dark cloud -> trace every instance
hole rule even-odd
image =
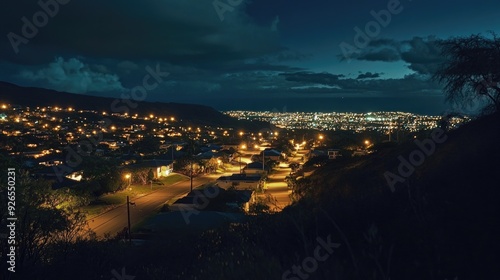
[[[58,13],[48,21],[47,25],[40,28],[35,36],[26,44],[19,44],[19,54],[15,54],[9,41],[5,36],[1,41],[2,59],[20,63],[32,63],[49,62],[56,56],[80,55],[97,58],[113,58],[121,60],[150,59],[174,62],[179,61],[186,63],[202,61],[227,61],[253,58],[268,54],[277,53],[281,50],[276,32],[270,26],[261,26],[254,24],[243,11],[244,5],[237,6],[234,11],[225,13],[225,21],[221,22],[213,6],[211,1],[195,2],[178,0],[164,1],[144,1],[138,7],[137,2],[113,0],[107,1],[88,0],[83,2],[79,1],[71,1],[65,5],[60,5]],[[2,13],[2,25],[0,29],[1,34],[15,33],[21,36],[23,23],[20,19],[24,16],[31,20],[36,11],[41,9],[34,1],[30,4],[9,0],[2,9],[10,13]]]
[[[412,40],[404,41],[401,47],[401,57],[403,61],[409,63],[409,68],[414,71],[421,74],[434,74],[438,69],[440,64],[444,62],[444,58],[441,54],[441,49],[438,44],[440,42],[434,37],[423,38],[419,37],[414,37]]]
[[[372,73],[368,72],[360,75],[356,79],[350,78],[346,78],[342,75],[338,75],[327,73],[298,72],[294,73],[281,74],[286,77],[286,81],[301,83],[302,87],[290,87],[294,92],[302,94],[328,94],[341,95],[370,96],[414,96],[434,94],[441,94],[442,87],[435,82],[430,80],[426,77],[419,75],[408,75],[403,78],[397,79],[366,79],[369,77],[374,78],[379,77],[381,73]]]
[[[359,74],[357,78],[355,79],[363,79],[378,78],[380,77],[382,73],[377,73],[365,72],[367,73],[363,73]]]
[[[419,74],[432,75],[443,61],[439,45],[440,40],[433,36],[429,36],[425,38],[419,37],[415,37],[409,40],[398,41],[390,39],[380,39],[372,40],[366,48],[359,52],[351,57],[361,61],[374,61],[389,62],[402,61],[408,63],[407,67]]]

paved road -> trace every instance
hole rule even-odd
[[[279,167],[275,168],[269,176],[266,184],[267,188],[265,191],[265,195],[270,195],[272,200],[268,204],[271,208],[272,211],[281,211],[285,207],[291,203],[290,195],[292,190],[289,190],[285,181],[285,177],[289,174],[291,169],[287,166],[289,164],[282,163]]]
[[[271,196],[272,201],[268,204],[271,208],[271,210],[280,211],[291,203],[290,195],[292,191],[288,187],[284,177],[289,176],[291,169],[288,164],[294,162],[301,163],[301,157],[307,153],[307,150],[300,150],[294,157],[290,157],[288,163],[282,163],[269,175],[267,184],[267,189],[264,193]]]
[[[132,228],[146,218],[156,213],[163,204],[172,199],[187,194],[190,190],[190,180],[182,181],[170,186],[158,186],[159,189],[143,196],[134,198],[134,199],[130,201],[136,204],[130,206],[130,215]],[[120,231],[127,227],[127,211],[126,204],[124,204],[100,215],[88,221],[91,229],[96,233],[98,237],[103,237],[107,232],[113,236]],[[213,175],[207,175],[193,179],[193,189],[216,179],[222,174],[215,174]]]
[[[146,218],[156,213],[163,204],[174,198],[180,197],[186,194],[190,191],[190,181],[186,180],[170,186],[158,186],[158,190],[143,196],[134,198],[131,202],[136,204],[130,207],[131,226],[133,227],[141,222]],[[125,203],[88,221],[91,229],[96,233],[98,237],[103,237],[107,232],[113,236],[127,227],[127,209]],[[289,196],[291,192],[288,188],[284,179],[290,172],[289,164],[282,163],[273,173],[269,178],[267,186],[266,194],[270,194],[276,201],[275,205],[271,204],[271,208],[278,211],[290,204],[291,201]],[[204,184],[214,181],[221,176],[239,172],[239,166],[233,166],[233,168],[226,170],[226,174],[215,174],[198,177],[193,180],[193,189]],[[298,153],[296,157],[290,159],[290,162],[299,162],[301,157],[306,151],[303,150]],[[251,153],[242,157],[242,162],[247,163],[252,161],[250,159]],[[234,160],[239,161],[239,158]]]

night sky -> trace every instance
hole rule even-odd
[[[163,0],[130,1],[116,0],[98,1],[48,0],[51,15],[44,18],[43,8],[35,1],[4,0],[1,4],[0,80],[26,86],[36,86],[75,93],[115,97],[128,94],[133,87],[141,85],[148,67],[170,73],[159,86],[147,93],[147,101],[184,102],[206,104],[221,110],[235,109],[313,111],[355,111],[398,110],[438,114],[449,109],[444,105],[440,86],[428,79],[442,60],[435,40],[481,33],[488,36],[488,31],[500,31],[500,2],[496,0],[460,0],[450,1],[410,0],[394,1],[354,0],[349,1],[263,0],[246,1],[234,0],[205,1]],[[34,24],[33,14],[39,26],[35,32],[27,27],[23,35],[23,17]]]

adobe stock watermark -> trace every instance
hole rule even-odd
[[[214,0],[212,3],[217,14],[220,20],[220,21],[224,21],[224,14],[227,12],[232,12],[236,9],[234,8],[238,6],[244,1],[242,0]]]
[[[180,210],[184,220],[188,226],[190,223],[190,216],[200,214],[200,210],[205,209],[210,203],[210,199],[217,197],[220,193],[219,187],[214,186],[210,186],[203,189],[203,192],[199,190],[194,190],[193,206],[186,209],[183,208]]]
[[[156,69],[152,69],[149,65],[144,68],[149,73],[144,76],[142,85],[137,86],[131,89],[130,94],[126,93],[122,93],[120,97],[114,100],[111,104],[111,111],[114,113],[129,113],[131,108],[135,108],[139,105],[137,102],[145,100],[149,91],[156,89],[164,80],[162,79],[169,76],[169,72],[161,72],[159,64],[157,64]],[[76,151],[69,145],[62,149],[67,152],[64,165],[52,166],[59,182],[62,182],[64,176],[71,173],[78,166],[82,163],[83,157],[91,153],[95,146],[96,148],[103,139],[102,129],[109,130],[111,128],[113,121],[109,118],[105,118],[101,120],[103,124],[100,131],[96,132],[96,137],[88,137],[84,140],[79,141],[77,147]]]
[[[68,4],[71,0],[39,0],[37,3],[41,9],[34,13],[32,16],[31,22],[27,17],[23,16],[21,20],[23,24],[21,28],[21,36],[13,32],[8,32],[7,37],[14,51],[17,55],[19,52],[19,46],[22,44],[28,44],[30,39],[32,39],[38,35],[40,29],[46,26],[49,22],[49,18],[53,18],[59,13],[60,9],[60,5],[64,5]]]
[[[17,222],[16,207],[16,168],[8,168],[6,173],[7,173],[8,180],[7,184],[8,186],[7,191],[7,207],[3,209],[7,209],[7,217],[6,219],[8,223],[6,227],[8,232],[7,243],[9,246],[6,247],[7,255],[6,253],[8,267],[7,270],[11,272],[15,272],[16,266],[16,254],[18,245],[16,236],[17,230],[16,226]]]
[[[439,128],[435,128],[431,133],[431,137],[421,141],[417,139],[414,142],[418,148],[412,151],[409,155],[407,159],[402,156],[398,156],[399,164],[397,170],[398,175],[388,171],[384,172],[384,176],[391,191],[394,192],[395,190],[395,185],[398,183],[402,183],[415,172],[415,168],[423,164],[426,158],[432,155],[436,150],[436,144],[441,144],[445,142],[448,138],[443,129]]]
[[[317,242],[319,243],[313,251],[313,255],[305,258],[300,265],[293,265],[291,269],[284,272],[282,276],[282,280],[297,280],[308,279],[312,273],[316,272],[319,266],[319,262],[325,262],[333,253],[335,249],[340,247],[341,243],[331,243],[331,235],[328,235],[326,241],[319,237],[316,238]]]
[[[354,46],[344,41],[339,44],[342,54],[345,59],[350,60],[350,57],[354,54],[359,54],[362,49],[366,48],[372,40],[380,35],[382,28],[386,28],[391,22],[394,15],[398,15],[403,11],[403,7],[399,0],[389,0],[386,9],[383,9],[378,12],[371,10],[370,13],[374,20],[370,21],[366,23],[363,31],[359,26],[354,27],[355,34],[353,40]]]
[[[125,267],[122,267],[121,272],[121,274],[119,274],[114,268],[111,272],[114,277],[110,279],[113,280],[131,280],[135,279],[135,276],[131,275],[127,275],[125,269]]]

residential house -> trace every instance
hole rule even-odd
[[[323,150],[319,150],[315,149],[316,150],[310,150],[308,154],[307,155],[307,159],[309,160],[315,157],[326,157],[328,156],[327,152]]]
[[[264,153],[264,157],[266,161],[271,160],[276,161],[280,161],[282,158],[282,154],[280,151],[270,148],[266,148],[265,150],[260,153],[260,154],[262,158],[262,153]]]
[[[191,211],[195,210],[200,211],[239,212],[239,211],[248,212],[251,204],[255,203],[256,199],[253,190],[226,190],[217,186],[213,186],[211,190],[207,192],[204,190],[196,190],[189,193],[186,196],[179,199],[170,206],[170,211]]]
[[[133,164],[128,165],[126,168],[131,170],[146,169],[151,169],[153,170],[154,178],[156,179],[169,176],[172,172],[173,168],[173,161],[169,160],[146,160],[141,162]]]
[[[246,174],[257,174],[266,175],[270,170],[270,169],[267,165],[263,165],[263,163],[261,162],[253,162],[249,164],[248,164],[243,168],[242,172]]]
[[[235,174],[234,174],[230,176],[222,176],[217,179],[216,182],[218,186],[226,190],[232,187],[238,190],[255,190],[263,187],[263,183],[262,176],[260,175]]]

